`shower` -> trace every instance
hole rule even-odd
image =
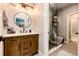
[[[52,7],[50,3],[49,6],[49,11],[50,9],[49,13],[50,11],[50,19],[49,17],[50,21],[49,25],[50,23],[49,30],[49,49],[53,48],[53,47],[57,46],[63,42],[63,38],[59,37],[58,30],[58,22],[59,24],[58,19],[58,10],[57,10],[55,5],[53,3]]]

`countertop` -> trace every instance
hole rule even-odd
[[[5,34],[1,36],[3,37],[8,37],[19,36],[28,35],[39,34],[37,33],[33,32],[35,33],[23,33],[11,34]]]

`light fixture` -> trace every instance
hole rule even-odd
[[[24,8],[28,8],[29,6],[32,10],[34,7],[28,4],[24,3],[20,3],[20,5]]]
[[[35,7],[37,5],[34,3],[10,3],[11,6],[18,10],[20,10],[26,12],[30,14],[33,14],[37,11]]]
[[[21,7],[25,9],[31,8],[29,9],[34,9],[35,4],[29,3],[30,4],[24,3],[10,3],[13,7],[17,7],[18,5],[19,9]]]

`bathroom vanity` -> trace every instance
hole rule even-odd
[[[9,34],[2,36],[5,38],[4,43],[4,55],[7,56],[30,56],[35,54],[38,53],[38,43],[39,35],[36,33],[30,33],[32,34],[28,33],[26,34]]]
[[[34,31],[31,25],[32,25],[32,21],[31,16],[27,13],[23,11],[14,12],[13,16],[11,17],[13,17],[12,20],[12,21],[7,18],[7,16],[5,16],[6,15],[5,10],[3,14],[4,16],[3,18],[5,19],[3,19],[4,23],[3,21],[4,26],[3,26],[5,30],[5,31],[2,36],[2,40],[4,37],[3,43],[4,41],[4,55],[7,56],[27,56],[36,54],[38,51],[38,44],[39,34],[34,32]],[[14,25],[10,25],[10,23],[11,23]],[[14,19],[14,23],[13,21]],[[11,22],[9,23],[7,22]]]

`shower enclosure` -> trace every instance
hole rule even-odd
[[[58,19],[58,12],[55,6],[54,6],[51,8],[49,3],[49,16],[50,14],[49,21],[50,19],[49,24],[49,49],[53,48],[57,46],[63,42],[63,40],[60,36],[59,38],[58,29],[58,24],[59,26],[58,22],[59,24]]]
[[[56,37],[58,36],[58,24],[57,17],[58,16],[54,15],[53,15],[51,20],[50,18],[51,22],[50,24],[50,28],[49,41],[49,49],[50,49],[58,44],[55,44]]]

